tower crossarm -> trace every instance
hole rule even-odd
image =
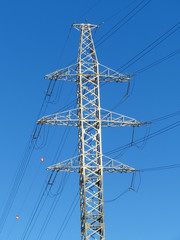
[[[77,75],[76,68],[76,64],[72,65],[71,65],[62,69],[58,70],[46,75],[45,78],[45,79],[56,80],[72,81],[76,82]]]
[[[95,78],[99,77],[99,81],[102,82],[127,82],[130,80],[131,76],[132,75],[124,75],[118,72],[113,70],[110,68],[103,65],[99,63],[97,63],[99,66],[99,73],[98,73],[93,70],[93,66],[90,66],[80,73],[77,70],[77,64],[74,64],[59,70],[58,70],[46,75],[44,79],[57,80],[71,81],[76,82],[78,76],[82,76],[86,78],[86,79],[91,78]]]
[[[132,127],[137,126],[139,127],[141,125],[148,124],[148,122],[140,122],[133,118],[120,114],[104,109],[101,109],[101,121],[102,127],[117,127],[134,126]]]
[[[41,119],[37,121],[37,124],[44,124],[55,125],[72,126],[78,126],[78,122],[77,109],[72,109],[72,110],[61,112],[63,113],[57,113],[50,115],[42,117]]]
[[[147,122],[139,122],[135,119],[126,116],[121,114],[115,113],[111,111],[103,109],[100,109],[101,119],[96,120],[94,109],[89,108],[87,109],[86,109],[85,113],[82,119],[78,119],[77,110],[78,109],[74,109],[60,113],[58,113],[42,117],[37,123],[40,124],[60,125],[69,126],[78,126],[78,121],[83,121],[85,126],[97,124],[97,121],[101,122],[101,126],[104,127],[116,127],[135,126],[139,126],[145,124],[147,124]]]
[[[121,173],[133,172],[137,171],[133,168],[116,160],[106,156],[102,155],[102,166],[99,166],[99,168],[102,168],[104,173],[112,173],[116,172]],[[61,162],[57,164],[51,166],[47,168],[47,170],[54,171],[59,171],[74,172],[78,173],[80,172],[79,157],[80,156],[77,156]],[[83,167],[85,167],[92,171],[98,171],[97,166],[87,165]],[[96,156],[95,155],[91,155],[92,158],[96,158]]]
[[[125,75],[118,72],[114,70],[99,63],[99,81],[102,82],[129,82],[130,78],[131,80],[132,75]]]

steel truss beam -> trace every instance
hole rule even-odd
[[[129,166],[111,158],[106,156],[102,155],[103,165],[102,163],[102,168],[104,173],[111,173],[116,172],[121,173],[133,172],[137,171],[133,168]],[[56,171],[60,171],[73,172],[80,173],[79,158],[79,156],[75,156],[75,157],[68,159],[52,166],[47,168],[47,170]],[[95,166],[90,166],[88,167],[92,170],[90,171],[94,171],[97,169],[93,167]],[[95,155],[91,155],[88,157],[92,158],[96,158],[96,156]]]
[[[84,114],[84,118],[83,119],[79,119],[77,114],[78,110],[79,109],[74,109],[62,112],[63,113],[58,113],[43,117],[36,123],[41,124],[59,125],[70,126],[78,126],[78,122],[81,121],[85,120],[84,124],[86,125],[88,124],[92,125],[96,124],[97,120],[95,119],[94,118],[94,109],[92,109],[88,108]],[[134,126],[138,126],[143,125],[148,123],[146,122],[139,122],[135,119],[126,116],[121,114],[116,113],[100,108],[100,111],[101,119],[98,120],[101,122],[101,127],[117,127]]]
[[[123,75],[109,68],[102,65],[98,62],[92,37],[91,30],[99,26],[98,25],[86,24],[74,24],[73,26],[81,32],[80,39],[77,64],[65,68],[54,72],[45,76],[48,79],[55,80],[74,81],[77,85],[77,109],[70,110],[65,112],[43,117],[38,121],[38,124],[46,124],[57,125],[74,126],[78,127],[79,153],[78,157],[73,158],[59,163],[48,168],[48,170],[55,171],[61,171],[78,172],[80,175],[80,197],[81,219],[81,240],[105,240],[104,206],[103,187],[103,172],[133,172],[135,169],[110,158],[103,156],[102,151],[101,127],[114,127],[135,126],[139,126],[147,123],[141,123],[134,119],[100,108],[100,99],[99,82],[128,82],[130,78],[130,75]]]

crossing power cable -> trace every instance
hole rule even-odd
[[[33,131],[31,135],[27,145],[25,149],[25,154],[23,155],[16,173],[16,175],[13,181],[11,189],[1,215],[0,220],[0,232],[1,232],[3,228],[10,211],[15,199],[20,186],[24,176],[30,160],[36,145],[39,136],[41,132],[42,126],[37,124],[35,124],[33,128]],[[46,93],[43,99],[43,101],[36,119],[39,119],[40,115],[45,113],[53,93],[57,79],[54,80],[50,80],[48,86]],[[61,85],[59,95],[62,90],[62,86]],[[68,37],[69,39],[69,34]]]
[[[44,200],[42,199],[44,198],[45,194],[41,195],[42,196],[38,198],[36,205],[38,207],[35,207],[29,220],[28,224],[26,225],[26,229],[24,231],[23,238],[21,239],[28,239],[34,227],[37,220],[44,205],[50,192],[51,188],[48,191],[48,193],[45,198]],[[53,163],[57,163],[57,161],[61,153],[68,136],[70,131],[70,127],[67,131],[67,126],[66,128],[58,146],[57,152],[56,153],[53,159],[52,165]],[[47,189],[48,184],[53,185],[54,182],[56,178],[58,172],[56,172],[56,174],[51,184],[50,183],[52,177],[52,173],[49,178],[48,183],[45,188]],[[42,203],[44,204],[41,204],[42,200],[45,202]]]
[[[34,213],[29,221],[28,226],[27,224],[26,229],[25,231],[23,240],[27,236],[27,238],[29,237],[34,227],[38,217],[40,213],[42,208],[43,208],[44,204],[42,206],[39,204],[37,208],[35,208]],[[67,129],[67,127],[66,127],[63,135],[58,146],[58,148],[53,159],[52,164],[57,163],[58,160],[65,144],[68,136],[70,132],[71,128]],[[40,208],[41,207],[41,208],[39,212],[38,211],[39,207]],[[45,202],[47,198],[47,195],[46,198],[44,202],[45,204]],[[48,196],[50,192],[50,190],[49,189]],[[57,175],[58,174],[56,174],[55,179]],[[53,183],[55,180],[54,178]],[[50,181],[49,179],[48,182]],[[41,200],[42,202],[42,199]]]
[[[151,68],[171,58],[180,53],[180,49],[178,49],[174,51],[164,57],[159,59],[148,65],[134,72],[133,75],[137,75],[145,71],[146,71]]]
[[[39,196],[33,211],[28,223],[29,224],[27,224],[22,237],[22,240],[28,239],[32,231],[39,216],[46,201],[48,197],[50,191],[57,176],[58,172],[56,172],[56,173],[52,181],[51,181],[53,174],[53,172],[52,172],[45,187],[45,189],[42,195],[40,196]],[[64,135],[63,133],[63,137],[61,140],[57,151],[54,158],[53,162],[56,162],[57,160],[57,156],[59,156],[61,154],[62,150],[67,138],[69,132],[65,131]],[[48,189],[48,193],[45,192],[50,184],[50,189]],[[60,148],[60,152],[59,150]],[[67,131],[67,128],[66,129]]]
[[[139,10],[138,8],[147,0],[143,0],[138,4],[137,4],[135,8],[132,9],[126,16],[121,19],[112,27],[101,37],[95,42],[96,48],[100,46],[103,43],[115,33],[122,27],[127,23],[141,11],[145,6],[149,4],[152,0],[148,0],[148,2],[143,5]],[[136,0],[134,1],[125,7],[119,10],[117,10],[119,11],[108,18],[104,20],[106,21],[110,19],[115,15],[121,11],[129,7],[132,3],[136,1]],[[73,59],[70,63],[71,64],[73,64],[76,60],[77,59]],[[134,14],[133,13],[136,9],[138,9]],[[128,17],[128,16],[132,14],[129,18]],[[122,22],[125,20],[127,21],[123,22],[125,23]],[[75,23],[78,21],[73,22]],[[128,20],[125,19],[127,18],[129,19],[126,19]],[[119,28],[116,28],[117,27]]]
[[[172,165],[167,165],[155,167],[147,168],[136,170],[138,172],[144,172],[155,171],[170,170],[168,169],[180,168],[180,164],[170,164]]]
[[[24,231],[21,239],[23,240],[28,239],[32,230],[32,223],[35,224],[35,223],[37,219],[38,218],[34,218],[38,215],[37,214],[39,215],[47,199],[48,195],[48,193],[46,191],[49,185],[50,185],[50,188],[52,188],[53,182],[54,182],[57,175],[57,173],[55,176],[51,184],[51,180],[53,176],[53,172],[52,172],[47,183],[44,184],[45,186],[41,191],[39,195],[38,199],[34,207],[34,209],[28,222]]]
[[[179,21],[168,30],[163,34],[155,40],[145,48],[124,64],[116,70],[120,70],[123,71],[125,70],[135,63],[151,51],[156,47],[158,46],[164,41],[180,29],[180,21]]]
[[[122,27],[127,23],[134,17],[142,10],[152,1],[150,0],[147,2],[141,7],[140,6],[146,1],[144,0],[143,0],[124,17],[119,21],[106,33],[98,40],[97,41],[95,44],[97,44],[96,47],[96,48],[106,41],[108,39]],[[138,9],[137,11],[135,10]],[[130,18],[129,16],[130,14]],[[127,21],[126,19],[127,17]],[[134,12],[136,13],[133,13]]]
[[[135,173],[140,173],[156,171],[161,171],[175,169],[180,168],[180,164],[169,164],[171,165],[166,165],[155,167],[146,168],[142,169],[138,169],[133,172]],[[106,200],[103,202],[108,203],[109,203],[113,202],[117,200],[124,195],[130,191],[133,191],[131,190],[138,192],[138,190],[134,190],[134,187],[133,189],[131,185],[130,187],[126,189],[122,192],[116,197],[110,200]],[[139,185],[138,188],[136,189],[139,189]]]
[[[63,173],[61,174],[64,174],[62,178],[64,179],[61,181],[56,193],[52,195],[51,196],[51,191],[49,191],[49,196],[54,198],[53,202],[51,206],[43,223],[39,233],[38,236],[37,240],[41,240],[45,232],[45,231],[47,228],[48,223],[49,223],[52,216],[59,201],[62,193],[67,182],[69,178],[70,174],[70,173],[65,172],[65,174]],[[74,157],[77,151],[78,145],[75,149],[74,154],[73,152],[73,157]]]
[[[66,215],[64,220],[63,221],[62,225],[61,225],[59,230],[58,231],[56,235],[55,240],[59,240],[61,237],[65,229],[66,228],[69,221],[76,207],[80,197],[78,197],[79,193],[79,190],[78,190],[74,198],[68,211]]]
[[[32,137],[30,136],[29,140],[26,147],[23,155],[21,159],[20,164],[18,168],[14,179],[12,185],[8,198],[2,211],[2,213],[0,219],[0,232],[1,232],[3,228],[8,216],[15,199],[19,189],[24,176],[30,160],[34,150],[39,136],[41,131],[42,127],[41,125],[35,125]],[[40,110],[38,114],[38,118],[43,111],[43,114],[46,110],[48,102],[46,102],[47,97],[50,98],[52,94],[54,87],[54,83],[52,86],[52,81],[50,81],[48,87],[47,92],[43,100]],[[49,92],[50,90],[50,94]]]
[[[29,141],[26,149],[22,159],[20,163],[20,166],[17,171],[16,176],[12,185],[11,191],[10,192],[8,196],[8,200],[6,201],[5,206],[2,212],[2,214],[0,220],[0,232],[1,232],[3,228],[10,211],[11,208],[16,197],[18,190],[20,186],[25,173],[29,163],[30,159],[35,148],[35,144],[36,144],[38,138],[41,131],[41,125],[36,125],[35,123],[33,133],[31,138],[30,136],[30,141]],[[38,115],[38,119],[41,113],[46,111],[48,103],[50,102],[50,98],[52,95],[56,82],[56,80],[50,80],[49,83],[48,88],[45,95]],[[69,35],[68,33],[68,37],[69,39]]]
[[[147,137],[147,141],[148,140],[164,133],[171,130],[172,129],[173,129],[180,126],[180,120],[174,123],[160,129],[148,135],[150,136]],[[133,146],[131,145],[133,144],[129,143],[127,144],[126,144],[122,146],[115,148],[105,153],[107,155],[109,155],[114,154],[127,149]],[[144,137],[142,137],[138,139],[133,142],[134,145],[140,143],[144,141]],[[116,157],[116,159],[119,155],[119,154]]]
[[[104,23],[110,20],[116,16],[120,14],[118,13],[120,13],[131,6],[132,5],[138,0],[134,0],[132,1],[127,5],[124,7],[120,9],[110,16],[104,19],[103,23]]]
[[[51,206],[49,209],[49,210],[43,223],[39,233],[37,237],[37,240],[41,240],[47,228],[47,226],[52,216],[59,201],[64,188],[66,184],[69,177],[69,174],[65,173],[66,177],[65,175],[66,179],[64,181],[62,180],[60,185],[59,186],[57,192],[58,190],[58,197],[55,197]]]

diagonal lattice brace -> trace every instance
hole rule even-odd
[[[111,158],[103,155],[102,157],[103,165],[102,163],[102,168],[104,173],[112,173],[116,172],[121,173],[133,172],[136,171],[135,169],[114,159]],[[48,170],[55,171],[59,171],[74,172],[79,173],[80,171],[79,160],[79,156],[77,156],[61,162],[57,164],[51,166],[46,169]],[[98,171],[97,166],[84,166],[86,167],[91,171]],[[96,158],[96,156],[92,154],[91,157],[92,158]],[[101,168],[100,166],[99,168]]]

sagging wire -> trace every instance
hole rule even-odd
[[[156,131],[151,133],[147,138],[147,140],[148,140],[159,135],[168,131],[175,128],[180,126],[180,120],[176,122],[167,126]],[[105,153],[105,154],[109,156],[110,155],[114,154],[118,152],[124,151],[124,150],[129,148],[131,147],[131,143],[127,143],[129,144],[126,144],[122,146],[109,151]],[[134,141],[134,144],[140,143],[144,141],[144,137],[143,137],[141,138],[140,138]],[[120,153],[114,158],[118,158],[119,157],[121,153]]]
[[[150,131],[152,122],[151,122],[147,125],[146,126],[146,131],[144,137],[144,141],[143,139],[142,144],[143,145],[139,146],[136,144],[134,144],[134,140],[135,130],[135,126],[133,126],[132,135],[131,143],[131,147],[135,146],[136,147],[140,150],[143,150],[147,142],[148,138],[150,134]]]
[[[116,197],[110,200],[105,200],[104,203],[108,203],[113,202],[117,200],[124,195],[130,191],[134,191],[137,192],[134,187],[134,183],[135,175],[137,173],[133,172],[132,175],[130,186],[122,192]],[[139,190],[139,187],[138,188]]]
[[[59,195],[62,191],[61,187],[62,189],[62,185],[65,186],[69,177],[69,173],[66,172],[64,175],[66,175],[62,177],[62,181],[60,182],[58,187],[56,193],[52,193],[52,188],[49,192],[48,195],[52,198],[53,198]]]
[[[133,146],[134,140],[134,125],[133,127],[132,138],[131,142],[131,146]]]
[[[58,81],[58,84],[57,91],[56,91],[54,99],[50,100],[48,100],[48,103],[53,104],[57,104],[59,101],[62,90],[64,83],[65,82],[62,82]]]
[[[151,126],[152,123],[151,122],[147,125],[146,126],[146,131],[142,141],[142,143],[143,144],[139,145],[135,143],[134,145],[134,143],[130,146],[134,146],[133,145],[139,149],[139,150],[143,150],[144,149],[146,145],[150,134]]]
[[[119,105],[124,103],[133,93],[134,88],[135,84],[135,75],[131,76],[133,77],[132,79],[128,79],[128,84],[126,89],[126,93],[124,95],[119,101],[112,109],[111,107],[111,111],[115,110]],[[102,84],[101,87],[103,87],[106,83],[106,82]],[[133,84],[131,84],[132,80],[133,78]]]
[[[40,136],[39,137],[39,141],[41,138],[42,135],[42,141],[38,146],[38,143],[36,143],[35,149],[38,150],[44,148],[47,144],[48,139],[49,135],[50,127],[52,126],[48,125],[48,128],[46,132],[46,128],[42,128],[43,134],[42,132]]]

